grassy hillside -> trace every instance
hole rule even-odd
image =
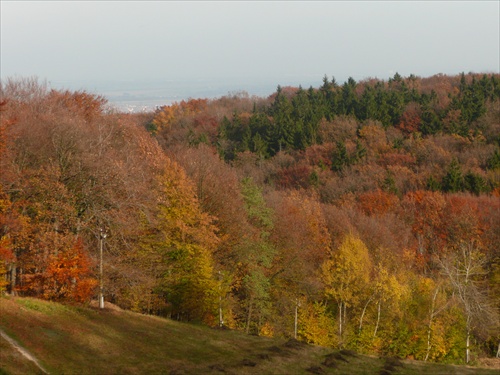
[[[68,306],[29,298],[0,298],[0,328],[38,359],[41,366],[52,374],[276,374],[494,374],[498,371],[466,367],[426,364],[419,362],[361,356],[351,352],[306,345],[298,342],[250,336],[227,330],[219,330],[142,315],[109,307],[103,310]],[[0,374],[33,374],[42,373],[34,363],[26,359],[4,339],[0,336]]]

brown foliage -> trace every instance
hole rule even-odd
[[[91,94],[84,91],[79,91],[75,92],[51,90],[48,95],[46,100],[54,103],[50,105],[54,108],[60,107],[67,111],[71,112],[75,115],[83,117],[86,121],[91,122],[97,117],[103,114],[107,100],[102,96]]]
[[[333,143],[342,141],[343,142],[349,139],[356,139],[356,132],[359,124],[355,118],[346,116],[340,116],[331,122],[324,120],[320,123],[318,132],[319,136],[323,143]]]
[[[368,192],[358,195],[358,200],[360,209],[368,215],[382,215],[394,210],[399,203],[399,199],[393,194],[379,190],[375,190],[377,191]]]
[[[369,122],[358,131],[359,137],[362,139],[363,143],[367,150],[367,155],[372,157],[384,152],[388,151],[390,147],[387,142],[386,134],[381,124],[377,122]]]
[[[308,197],[297,191],[283,194],[276,192],[271,195],[268,200],[270,207],[274,210],[276,219],[272,237],[273,241],[279,249],[279,261],[277,265],[280,275],[284,283],[289,286],[288,292],[304,293],[310,295],[317,293],[320,285],[316,276],[320,266],[330,254],[331,248],[331,241],[320,206],[314,197]]]
[[[411,102],[406,107],[400,119],[400,122],[395,127],[399,129],[406,134],[410,134],[418,131],[420,126],[421,120],[420,115],[421,117],[421,112],[420,107],[417,103]]]
[[[333,143],[326,143],[319,145],[313,145],[309,147],[305,150],[304,155],[305,160],[309,165],[314,166],[318,166],[325,169],[330,169],[331,163],[331,157],[333,150]]]
[[[308,188],[311,184],[311,175],[315,169],[307,165],[301,164],[295,164],[295,165],[282,169],[277,172],[276,181],[276,186],[282,189],[293,189]]]
[[[414,156],[398,151],[388,152],[380,155],[378,163],[384,167],[395,166],[402,166],[413,167],[416,163],[416,159]]]

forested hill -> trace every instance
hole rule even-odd
[[[375,79],[338,83],[326,77],[318,88],[282,87],[265,99],[240,93],[211,100],[193,99],[165,106],[153,113],[123,114],[108,109],[105,98],[87,93],[52,90],[33,79],[8,80],[1,85],[0,174],[0,288],[11,293],[71,303],[87,303],[98,295],[100,245],[104,247],[104,299],[134,311],[228,327],[263,336],[292,337],[315,344],[353,349],[361,352],[446,362],[472,361],[478,356],[495,355],[499,346],[500,256],[500,78],[499,74],[438,75],[426,78],[396,75],[387,81]]]
[[[265,100],[245,97],[222,98],[214,101],[192,100],[163,108],[149,125],[149,129],[165,141],[184,139],[190,145],[205,143],[215,148],[225,161],[240,161],[249,155],[260,160],[268,160],[278,154],[294,156],[288,168],[281,168],[278,175],[269,179],[274,186],[307,188],[322,181],[320,191],[323,200],[330,201],[338,196],[329,187],[333,172],[344,176],[353,172],[361,173],[364,178],[358,182],[357,191],[373,190],[377,186],[401,193],[419,189],[440,190],[445,192],[468,191],[475,194],[492,191],[497,185],[496,176],[488,172],[497,168],[500,164],[498,148],[500,133],[498,101],[500,96],[499,75],[463,75],[451,77],[440,75],[424,79],[413,76],[403,78],[397,74],[387,81],[373,80],[357,82],[351,78],[341,86],[325,77],[322,86],[316,89],[288,88],[278,87],[277,92]]]
[[[418,79],[414,76],[404,79],[397,74],[387,82],[374,80],[358,83],[351,78],[341,86],[337,85],[334,78],[330,82],[326,76],[320,89],[293,89],[286,91],[279,86],[270,105],[260,110],[255,107],[248,120],[236,115],[231,120],[225,119],[220,128],[220,138],[236,143],[223,151],[228,152],[227,158],[232,159],[235,152],[251,151],[264,156],[272,156],[283,150],[304,150],[310,146],[327,142],[333,140],[324,133],[327,124],[340,116],[352,117],[359,123],[358,128],[363,122],[370,121],[375,122],[385,128],[394,127],[406,135],[417,132],[425,136],[439,133],[454,134],[464,137],[475,136],[485,131],[492,137],[491,129],[475,122],[487,112],[487,102],[493,103],[500,95],[500,84],[498,76],[467,77],[463,74],[459,79],[440,76],[425,80]]]

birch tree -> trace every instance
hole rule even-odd
[[[347,309],[356,307],[361,303],[362,295],[368,291],[369,287],[372,264],[367,247],[360,239],[349,233],[345,238],[337,250],[330,259],[325,262],[322,267],[322,276],[325,287],[325,295],[337,304],[338,312],[338,326],[339,340],[342,346],[342,338],[347,322]]]
[[[484,329],[492,324],[495,319],[494,313],[488,304],[487,296],[483,291],[481,285],[485,278],[486,274],[485,267],[487,259],[485,255],[480,251],[480,247],[478,243],[472,240],[467,242],[462,242],[455,251],[444,257],[440,258],[439,262],[442,272],[447,278],[463,311],[466,321],[465,344],[466,348],[465,359],[466,363],[470,363],[470,347],[471,337],[475,330],[480,328]]]

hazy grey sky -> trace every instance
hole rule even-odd
[[[181,1],[1,1],[1,77],[24,76],[37,76],[50,82],[175,80],[179,81],[204,79],[238,83],[257,81],[280,83],[292,81],[303,84],[316,82],[318,87],[324,74],[343,80],[350,76],[356,79],[375,77],[386,79],[394,74],[428,76],[438,73],[455,74],[462,72],[500,72],[500,1],[347,1],[292,1],[267,2],[261,1]]]

